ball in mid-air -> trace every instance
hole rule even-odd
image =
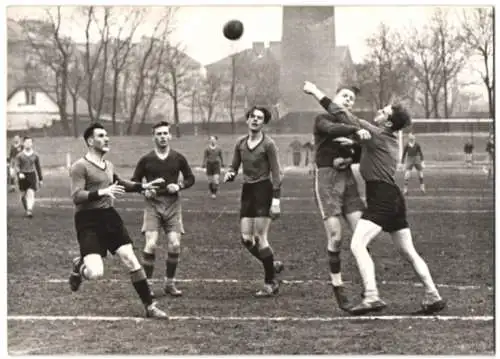
[[[243,35],[244,27],[242,22],[238,20],[230,20],[224,25],[223,29],[223,33],[226,38],[230,40],[238,40]]]

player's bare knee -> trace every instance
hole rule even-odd
[[[85,277],[90,280],[95,280],[101,278],[104,274],[104,267],[102,259],[100,255],[94,254],[93,255],[89,255],[84,258],[84,263],[86,268],[85,271]]]
[[[145,232],[145,246],[144,251],[148,253],[152,253],[156,250],[158,238],[158,232],[152,231],[149,231]]]
[[[247,233],[241,233],[240,236],[242,244],[246,247],[250,248],[254,246],[255,244],[255,242],[253,234]]]
[[[129,271],[135,271],[141,268],[141,265],[137,257],[134,252],[133,248],[131,244],[121,246],[116,253],[119,257],[122,262]]]
[[[175,232],[171,232],[167,235],[168,241],[167,245],[168,247],[168,252],[173,253],[180,253],[181,248],[180,233]]]

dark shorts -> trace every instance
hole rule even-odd
[[[422,169],[421,161],[420,157],[407,157],[405,166],[405,170],[412,170],[414,166],[417,171],[422,171],[423,167]]]
[[[365,207],[358,190],[357,183],[350,167],[344,170],[338,170],[330,167],[315,168],[314,185],[314,189],[315,199],[323,219],[344,215],[358,211],[363,211]]]
[[[75,226],[77,234],[77,238],[80,248],[80,253],[82,258],[89,254],[98,254],[105,258],[108,250],[111,254],[115,254],[117,249],[124,245],[133,243],[130,236],[120,216],[114,208],[107,208],[103,209],[95,209],[79,211],[75,215]]]
[[[362,216],[362,218],[370,221],[382,227],[383,231],[390,233],[398,231],[409,227],[407,220],[405,200],[403,195],[400,189],[397,185],[379,181],[368,181],[366,184],[366,195],[367,207]]]
[[[28,172],[24,173],[25,178],[23,179],[18,179],[18,184],[20,191],[24,192],[29,189],[31,189],[35,191],[37,190],[37,176],[35,172]]]
[[[206,175],[211,176],[216,175],[220,175],[221,170],[221,166],[219,162],[216,162],[212,163],[207,163],[206,166]]]
[[[271,180],[267,180],[255,183],[244,183],[242,188],[241,199],[240,218],[270,217],[270,209],[273,197],[273,186]]]

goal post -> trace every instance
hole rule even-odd
[[[405,142],[405,138],[410,132],[418,136],[423,136],[434,137],[435,142],[439,142],[442,136],[443,146],[444,148],[446,144],[446,137],[463,135],[463,137],[467,137],[474,140],[475,136],[491,133],[493,132],[493,119],[491,118],[468,119],[464,118],[442,119],[412,119],[412,124],[409,129],[405,129],[404,131],[398,131],[399,159],[398,161],[401,161]],[[423,148],[424,153],[427,148]],[[478,152],[482,150],[477,149]],[[462,149],[464,144],[462,143]]]

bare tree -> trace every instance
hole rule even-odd
[[[479,70],[482,80],[487,90],[490,117],[494,119],[495,100],[494,96],[495,86],[493,60],[494,48],[493,44],[494,34],[494,10],[491,6],[490,8],[477,8],[470,10],[464,10],[461,20],[462,39],[470,49],[480,56],[484,65],[483,71]]]
[[[207,77],[202,83],[200,91],[198,94],[198,104],[200,112],[202,115],[203,122],[206,124],[206,129],[209,135],[210,133],[210,124],[214,114],[215,114],[217,106],[220,102],[222,98],[223,79],[221,75],[212,73],[208,73]]]
[[[76,47],[73,47],[73,52],[69,66],[68,81],[69,83],[68,88],[68,92],[71,97],[72,101],[72,119],[73,135],[76,139],[79,135],[78,130],[78,105],[80,97],[81,88],[83,84],[85,77],[84,67],[83,62],[83,54],[80,53]]]
[[[68,80],[69,64],[73,49],[71,40],[63,35],[60,30],[62,21],[61,12],[61,7],[57,6],[55,17],[51,12],[49,8],[45,10],[49,22],[41,21],[23,20],[20,23],[27,35],[28,42],[35,55],[43,66],[50,69],[54,80],[53,85],[62,127],[68,136],[70,132],[67,110]]]
[[[234,55],[231,55],[231,81],[230,90],[229,109],[231,125],[231,133],[235,134],[235,124],[234,107],[234,103],[236,87],[237,68],[236,65],[236,54],[232,54]]]
[[[112,80],[112,100],[111,115],[113,132],[116,136],[117,130],[116,118],[118,105],[118,98],[120,94],[119,87],[120,77],[126,65],[130,53],[133,48],[133,37],[137,28],[143,19],[144,12],[144,8],[134,8],[128,12],[124,20],[120,22],[120,26],[116,35],[111,42],[111,58]]]

